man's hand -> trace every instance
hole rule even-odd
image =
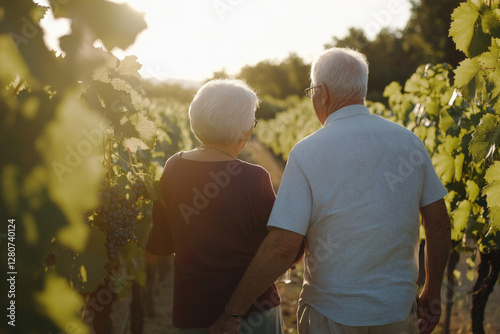
[[[419,301],[420,305],[418,309],[419,325],[419,334],[427,334],[431,333],[438,324],[440,319],[441,313],[441,300],[439,295],[431,297],[428,293],[424,290],[420,296]]]
[[[211,326],[209,330],[209,334],[237,334],[240,326],[241,320],[230,316],[226,314],[222,314],[215,323]]]
[[[256,299],[283,273],[289,268],[300,253],[299,250],[303,242],[304,236],[294,232],[278,228],[272,228],[262,243],[233,294],[226,305],[229,312],[233,314],[244,314]],[[237,334],[241,320],[230,316],[224,313],[219,318],[212,326],[209,331],[209,334]]]

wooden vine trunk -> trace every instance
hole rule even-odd
[[[478,275],[476,282],[473,288],[471,316],[472,320],[472,330],[474,334],[485,334],[484,325],[484,313],[488,298],[497,282],[500,270],[500,250],[487,253],[480,253],[480,262],[477,269]]]
[[[132,300],[130,306],[131,318],[130,329],[132,334],[143,334],[144,317],[144,313],[142,303],[143,305],[142,298],[141,287],[137,281],[134,281],[132,285]]]
[[[444,334],[450,334],[450,324],[454,298],[454,290],[455,282],[454,271],[459,261],[460,255],[456,250],[452,249],[448,262],[447,269],[447,285],[445,305],[445,317],[443,329]]]
[[[110,285],[109,279],[105,279],[104,285],[100,285],[96,290],[89,294],[87,302],[90,300],[92,304],[92,311],[93,311],[91,319],[95,334],[113,334],[115,333],[112,320],[111,320],[110,316],[112,309],[113,303],[117,300],[117,296],[112,289],[108,288]]]

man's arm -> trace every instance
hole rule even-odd
[[[419,323],[420,333],[431,333],[439,321],[441,313],[441,286],[443,275],[448,259],[451,247],[451,229],[450,222],[446,207],[443,198],[433,203],[421,208],[422,222],[425,232],[426,239],[425,250],[426,281],[422,292],[420,296]]]
[[[246,313],[251,304],[282,274],[291,267],[296,258],[302,243],[304,236],[293,232],[278,228],[272,228],[264,240],[242,279],[230,299],[226,307],[226,312],[230,314],[242,315]],[[233,334],[237,333],[240,322],[239,320],[224,313],[219,318],[211,327],[209,333],[212,334]]]

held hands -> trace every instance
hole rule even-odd
[[[217,320],[209,329],[209,334],[238,334],[239,329],[241,320],[230,316],[224,313],[217,319]]]
[[[439,294],[436,296],[431,296],[424,290],[419,298],[418,316],[419,320],[419,334],[427,334],[431,333],[438,324],[440,319],[441,313],[441,299]]]

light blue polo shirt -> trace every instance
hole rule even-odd
[[[436,174],[426,149],[418,137],[406,128],[369,112],[364,105],[353,105],[338,110],[328,117],[323,128],[300,141],[291,151],[268,225],[277,227],[305,235],[306,247],[304,281],[299,304],[308,303],[319,312],[335,322],[350,326],[364,326],[381,325],[405,320],[409,314],[417,289],[419,226],[419,209],[444,197],[448,193]]]

